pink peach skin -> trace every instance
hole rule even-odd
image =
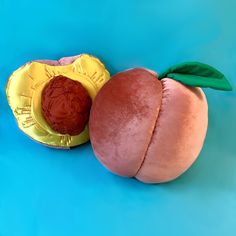
[[[195,160],[199,154],[203,144],[207,129],[208,117],[208,110],[206,98],[203,92],[200,88],[190,87],[168,78],[158,80],[155,74],[145,69],[137,68],[116,74],[105,84],[96,97],[91,109],[89,125],[91,143],[96,156],[104,166],[113,172],[121,176],[134,177],[143,182],[150,183],[157,183],[166,182],[175,179],[189,168]]]
[[[67,65],[73,63],[77,58],[81,56],[82,55],[75,55],[77,56],[65,57],[64,57],[58,60],[36,60],[34,61],[39,62],[45,64],[54,66]]]

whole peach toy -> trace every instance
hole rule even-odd
[[[97,95],[92,106],[89,123],[90,140],[96,156],[101,163],[112,172],[122,176],[130,177],[134,177],[143,182],[150,183],[157,183],[169,181],[175,179],[188,169],[196,159],[202,148],[207,130],[208,120],[208,107],[206,98],[204,93],[199,86],[225,90],[231,90],[232,88],[222,73],[205,64],[194,62],[189,62],[172,67],[158,77],[155,73],[149,70],[141,68],[135,68],[116,74],[105,84]]]

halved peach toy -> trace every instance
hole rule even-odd
[[[189,62],[172,67],[165,72],[158,76],[153,72],[149,70],[141,68],[131,69],[114,75],[103,87],[99,92],[92,106],[89,123],[90,140],[96,156],[102,164],[114,173],[123,176],[130,177],[134,177],[141,181],[148,183],[158,183],[173,180],[187,170],[195,160],[199,154],[203,144],[207,129],[208,119],[208,109],[206,97],[202,90],[199,86],[231,91],[231,87],[223,74],[211,67],[201,63]]]
[[[89,136],[87,124],[89,116],[91,105],[96,95],[99,90],[109,78],[109,74],[104,65],[96,58],[89,55],[83,54],[78,56],[62,58],[58,61],[47,60],[35,61],[26,64],[14,72],[9,79],[6,90],[7,98],[10,106],[14,114],[20,129],[26,134],[35,140],[49,146],[61,148],[67,148],[81,144],[89,140]]]

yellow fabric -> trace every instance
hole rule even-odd
[[[71,64],[62,66],[52,66],[37,62],[32,62],[23,66],[14,72],[9,79],[6,91],[9,104],[15,116],[20,129],[26,134],[35,140],[46,145],[67,148],[87,142],[89,138],[88,128],[87,125],[83,132],[75,136],[66,135],[58,133],[51,129],[45,120],[41,112],[41,95],[45,86],[54,76],[63,75],[67,77],[80,82],[87,90],[93,101],[99,89],[106,83],[110,76],[104,65],[96,58],[89,55],[83,54]]]

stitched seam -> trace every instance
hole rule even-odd
[[[158,121],[162,112],[163,112],[163,107],[164,101],[166,97],[167,95],[168,97],[168,92],[167,94],[168,89],[166,87],[165,82],[167,81],[161,80],[162,84],[162,96],[161,103],[158,115],[157,116],[154,127],[152,131],[152,133],[150,137],[150,140],[145,151],[142,162],[141,162],[140,166],[137,171],[135,175],[133,176],[135,177],[137,176],[143,165],[145,161],[147,154],[149,148],[152,142],[155,130],[156,130],[158,126],[159,128],[159,123]]]

